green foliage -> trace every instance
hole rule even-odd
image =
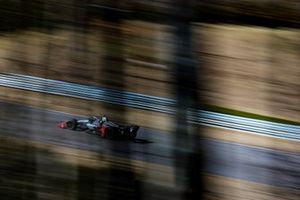
[[[288,124],[295,125],[300,125],[300,122],[283,119],[274,117],[261,115],[247,112],[237,110],[213,105],[205,105],[204,108],[204,110],[217,112],[220,113],[227,114],[244,117],[255,119],[268,121],[273,122]]]

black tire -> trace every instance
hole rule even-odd
[[[131,133],[130,138],[131,139],[135,139],[137,135],[137,133],[135,132],[133,133]]]
[[[130,139],[135,139],[137,135],[137,132],[139,128],[139,126],[131,126],[129,130],[130,130]]]
[[[110,139],[110,140],[114,139],[114,133],[112,129],[110,128],[106,128],[105,131],[105,138]]]
[[[73,119],[67,122],[66,123],[67,128],[73,130],[75,130],[77,127],[77,120],[75,119]]]

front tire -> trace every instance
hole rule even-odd
[[[135,139],[137,135],[137,132],[139,128],[139,126],[132,125],[134,126],[131,126],[129,130],[130,138],[131,139]]]
[[[75,130],[77,127],[77,120],[75,119],[73,119],[71,120],[67,122],[66,121],[66,126],[68,129]]]

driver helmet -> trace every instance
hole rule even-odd
[[[101,122],[107,122],[108,120],[109,119],[105,116],[107,115],[103,115],[101,120],[103,121]]]

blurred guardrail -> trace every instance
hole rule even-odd
[[[0,86],[9,87],[26,90],[45,93],[72,97],[103,102],[141,109],[164,113],[173,115],[176,111],[176,101],[173,99],[148,95],[131,92],[114,90],[90,85],[85,85],[69,82],[42,78],[18,74],[8,74],[0,73]],[[300,126],[287,124],[278,123],[236,116],[203,110],[189,109],[189,121],[193,123],[228,129],[241,131],[249,133],[273,137],[290,140],[300,141]]]

